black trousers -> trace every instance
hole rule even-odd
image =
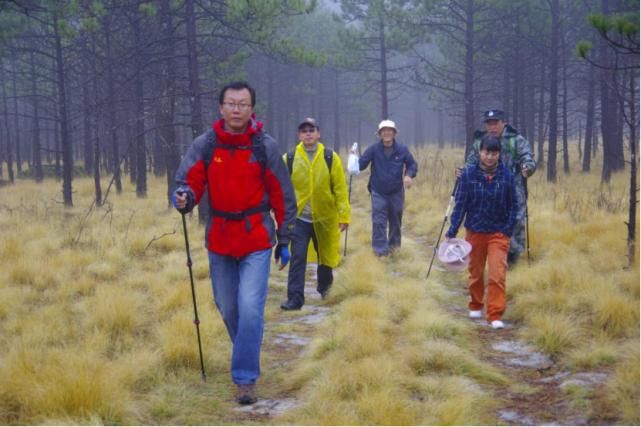
[[[297,219],[293,237],[291,240],[291,257],[288,275],[287,295],[287,299],[301,305],[304,304],[305,298],[304,297],[305,275],[309,242],[312,240],[315,249],[318,254],[318,241],[311,223]],[[319,263],[317,273],[317,290],[321,295],[327,291],[331,286],[333,282],[333,271],[331,267]]]

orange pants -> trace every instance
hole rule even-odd
[[[484,278],[485,265],[487,261],[489,272],[488,276],[486,317],[489,322],[501,319],[506,307],[506,288],[507,254],[510,242],[510,238],[500,232],[490,233],[478,233],[467,229],[465,238],[473,246],[470,254],[468,287],[470,295],[469,310],[482,310],[484,303],[484,295],[485,291]]]

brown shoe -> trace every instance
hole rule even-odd
[[[248,405],[256,403],[257,399],[255,391],[255,384],[237,384],[237,402],[242,405]]]

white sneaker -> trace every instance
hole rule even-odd
[[[475,319],[483,317],[482,316],[482,311],[480,310],[470,310],[469,313],[469,317],[471,318],[475,318]]]
[[[491,325],[493,329],[503,329],[504,327],[504,323],[500,320],[495,320],[491,322]]]

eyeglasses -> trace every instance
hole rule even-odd
[[[317,130],[314,128],[305,128],[303,129],[299,129],[299,132],[302,133],[313,133]]]
[[[250,104],[240,103],[223,102],[223,108],[224,108],[231,111],[238,109],[240,111],[247,111],[251,106]]]

